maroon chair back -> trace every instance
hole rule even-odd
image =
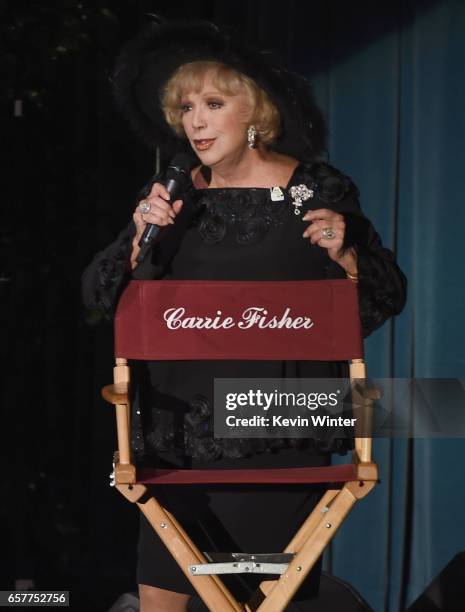
[[[347,279],[317,281],[132,281],[123,293],[118,306],[115,319],[115,354],[117,358],[140,360],[306,360],[339,361],[363,358],[363,346],[359,316],[357,286]]]

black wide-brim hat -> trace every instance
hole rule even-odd
[[[278,152],[292,156],[302,161],[311,160],[325,148],[326,126],[321,112],[315,103],[310,86],[304,77],[286,70],[272,54],[254,49],[223,31],[213,24],[205,21],[178,22],[157,20],[148,24],[138,35],[124,46],[117,60],[112,79],[116,100],[121,111],[145,142],[151,147],[160,147],[164,153],[170,155],[185,148],[185,141],[177,136],[166,122],[160,103],[162,89],[177,68],[186,63],[209,60],[221,62],[230,66],[251,78],[266,91],[280,113],[281,130],[272,148]]]

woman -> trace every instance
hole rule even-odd
[[[366,335],[402,309],[405,298],[405,280],[390,251],[382,247],[379,237],[359,209],[357,189],[347,177],[316,159],[324,145],[324,124],[304,81],[222,35],[212,24],[153,24],[128,46],[118,62],[115,83],[121,108],[145,137],[155,142],[188,142],[199,161],[192,171],[192,188],[172,205],[160,178],[149,185],[133,213],[133,222],[110,247],[99,253],[84,274],[84,294],[87,305],[110,313],[125,282],[131,277],[209,280],[304,280],[347,277],[358,283],[362,323]],[[156,458],[157,464],[193,467],[279,467],[328,464],[330,452],[347,450],[347,443],[332,436],[318,440],[216,440],[212,434],[212,391],[214,377],[332,377],[346,374],[345,365],[322,362],[202,362],[142,363],[137,374],[139,410],[134,411],[134,450],[139,461]],[[217,487],[171,488],[159,493],[202,550],[257,552],[280,552],[319,498],[319,491],[308,492],[308,487]],[[141,519],[138,576],[142,610],[184,611],[193,590],[150,527]],[[171,228],[143,264],[137,265],[138,243],[147,223]],[[298,602],[317,594],[318,570],[311,573],[294,599]],[[225,582],[244,600],[259,581],[237,578]]]

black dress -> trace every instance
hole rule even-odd
[[[298,165],[287,186],[280,187],[283,197],[264,188],[238,188],[193,190],[184,198],[185,204],[174,226],[154,249],[151,260],[135,269],[133,277],[205,280],[314,280],[345,277],[343,269],[329,259],[325,249],[313,245],[301,236],[307,225],[301,218],[308,209],[330,208],[345,215],[347,245],[357,250],[360,279],[359,290],[362,324],[366,335],[402,309],[405,298],[405,279],[395,263],[392,253],[382,247],[379,237],[361,213],[355,186],[344,176],[326,164]],[[231,361],[139,363],[135,369],[138,382],[133,417],[133,446],[138,463],[156,461],[158,465],[190,467],[278,467],[328,464],[331,452],[347,451],[347,439],[340,439],[333,433],[317,440],[261,439],[213,439],[213,382],[215,377],[259,377],[263,378],[304,377],[328,378],[346,375],[346,364],[322,362]],[[191,535],[201,550],[257,552],[281,552],[317,501],[322,491],[315,487],[207,486],[166,487],[157,494]],[[84,274],[84,295],[88,306],[111,312],[128,274],[127,268],[134,228],[130,226],[115,242],[97,256]],[[147,522],[142,518],[139,548],[138,582],[179,592],[194,593],[192,588]],[[258,580],[248,576],[226,580],[237,595],[245,599]],[[304,184],[311,192],[296,215],[289,188]],[[296,597],[308,598],[317,589],[318,571],[313,571]]]

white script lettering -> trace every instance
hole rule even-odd
[[[249,307],[242,313],[241,318],[237,323],[237,327],[242,330],[246,330],[255,327],[262,329],[309,329],[313,327],[314,323],[311,318],[303,316],[292,317],[290,308],[288,307],[281,316],[268,316],[268,312],[265,308],[259,307]],[[216,316],[186,316],[186,310],[183,306],[164,310],[163,317],[169,330],[188,329],[229,329],[236,326],[236,323],[232,317],[223,315],[221,310],[216,310]]]

